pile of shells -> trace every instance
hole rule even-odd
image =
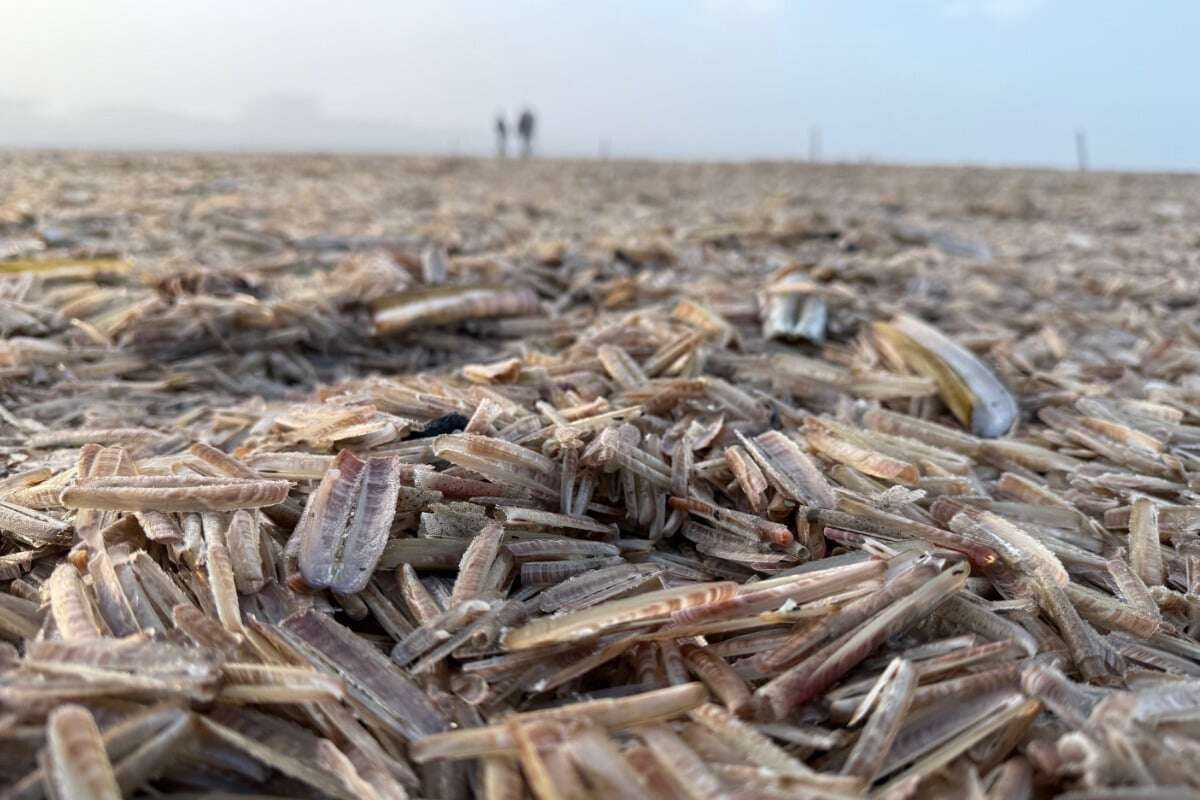
[[[713,206],[721,182],[696,166],[656,166],[629,181],[659,191],[655,202],[621,194],[624,165],[450,163],[428,173],[484,207],[471,190],[519,172],[528,195],[548,204],[568,178],[600,180],[611,208],[526,228],[499,223],[499,246],[466,217],[454,245],[376,233],[349,240],[298,229],[242,273],[212,265],[180,266],[188,231],[163,227],[164,257],[135,220],[120,252],[87,253],[51,237],[38,214],[0,213],[3,388],[0,503],[0,798],[236,797],[485,798],[1200,798],[1200,329],[1193,306],[1197,272],[1151,279],[1138,249],[1186,242],[1186,211],[1120,229],[1088,204],[1112,176],[1069,190],[1070,177],[1028,174],[1028,203],[977,193],[967,209],[989,241],[910,220],[919,210],[879,210],[888,186],[954,199],[941,173],[810,168],[813,197],[839,214],[801,213],[768,200],[779,177],[752,167],[725,167],[731,208]],[[1085,272],[1065,254],[1078,227],[1129,263]],[[643,202],[679,216],[667,233],[638,213]],[[267,165],[232,160],[219,166],[262,179]],[[687,207],[671,197],[680,186],[710,193]],[[1148,196],[1175,185],[1142,178]],[[839,195],[840,180],[868,186]]]

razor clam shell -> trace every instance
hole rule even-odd
[[[239,509],[233,513],[225,530],[225,539],[238,592],[244,595],[255,594],[264,587],[266,580],[262,558],[259,520],[254,513],[246,509]]]
[[[867,721],[842,769],[840,774],[858,776],[870,784],[877,776],[900,731],[911,703],[917,680],[917,673],[910,662],[897,659],[880,678],[881,683],[886,682],[875,700],[875,709]],[[872,703],[869,695],[855,716],[862,714],[864,707]]]
[[[595,787],[598,794],[623,800],[639,800],[644,797],[645,791],[635,771],[615,742],[603,731],[592,725],[569,734],[562,746],[572,763],[583,776],[588,784]]]
[[[383,656],[348,630],[319,612],[310,610],[290,617],[282,623],[281,628],[344,680],[349,694],[360,697],[370,706],[377,707],[386,715],[383,719],[390,729],[409,741],[447,729],[449,721],[432,703],[424,692],[405,674],[394,666]]]
[[[148,540],[170,544],[181,544],[184,536],[179,525],[171,515],[156,511],[147,511],[134,514]]]
[[[198,722],[204,735],[209,736],[247,754],[253,758],[284,774],[316,789],[328,796],[342,800],[355,800],[356,795],[349,791],[342,782],[334,779],[324,770],[318,769],[305,761],[208,718],[201,718]]]
[[[836,499],[827,481],[809,457],[790,439],[776,431],[769,431],[752,440],[745,439],[739,432],[739,439],[755,459],[771,481],[792,500],[817,508],[836,508]]]
[[[910,316],[902,315],[893,319],[886,329],[893,330],[943,365],[942,369],[951,371],[969,395],[969,418],[959,420],[970,425],[972,434],[985,438],[998,438],[1010,430],[1017,417],[1017,404],[1012,394],[993,372],[971,353],[936,329]],[[943,396],[960,390],[950,387],[940,371],[936,376]]]
[[[602,534],[616,534],[617,526],[601,524],[587,517],[580,517],[526,508],[498,506],[497,512],[511,528],[526,527],[541,527],[571,530]]]
[[[635,694],[619,698],[584,701],[536,711],[518,713],[508,719],[530,719],[583,720],[610,730],[619,730],[679,716],[704,702],[708,693],[700,683],[687,684]],[[504,724],[500,724],[427,735],[412,745],[411,756],[418,763],[439,759],[460,759],[511,751],[515,746]]]
[[[478,289],[447,287],[383,298],[376,302],[373,318],[376,330],[381,333],[392,333],[421,325],[443,325],[470,320],[523,315],[536,313],[539,309],[536,295],[530,290]]]
[[[182,715],[120,760],[114,767],[114,772],[119,788],[126,795],[161,776],[173,767],[175,758],[188,750],[195,742],[197,731],[196,720],[190,715]]]
[[[51,612],[60,635],[66,640],[83,639],[93,639],[101,636],[101,632],[92,602],[75,567],[68,563],[58,564],[50,577],[48,585]]]
[[[766,508],[766,493],[768,486],[766,479],[758,466],[741,446],[734,446],[725,449],[724,454],[725,460],[755,512],[760,513]]]
[[[237,595],[236,582],[228,550],[223,540],[223,536],[219,530],[206,531],[206,561],[208,584],[217,616],[226,629],[236,633],[240,631],[242,623],[240,601]]]
[[[393,539],[386,543],[377,566],[383,570],[395,569],[401,565],[406,564],[418,569],[430,569],[451,570],[456,568],[468,545],[467,540],[457,540],[430,538],[409,538],[405,539]]]
[[[959,588],[966,579],[967,570],[952,567],[926,583],[911,594],[892,603],[857,629],[836,640],[810,659],[791,668],[756,691],[756,699],[769,704],[776,717],[781,717],[789,710],[811,699],[862,660],[876,643],[913,624]]]
[[[76,705],[63,705],[52,713],[47,722],[48,758],[50,765],[49,778],[58,796],[91,800],[120,800],[122,795],[102,740],[93,718],[86,708]]]
[[[353,594],[362,590],[370,578],[383,553],[396,509],[400,489],[399,474],[400,462],[395,458],[373,458],[363,461],[344,450],[336,459],[314,494],[308,511],[300,524],[299,567],[306,583],[313,588],[328,588],[341,594]]]
[[[505,648],[516,650],[594,637],[610,628],[665,615],[681,609],[716,602],[733,596],[738,586],[731,582],[712,582],[677,587],[621,600],[615,600],[594,608],[570,613],[559,617],[536,620],[508,633],[503,640]]]
[[[307,668],[228,662],[222,665],[222,685],[216,701],[227,704],[248,703],[259,705],[273,702],[286,704],[309,702],[341,701],[344,696],[343,682],[338,678]]]
[[[185,511],[221,511],[277,505],[286,499],[290,486],[287,481],[251,480],[236,478],[218,478],[159,476],[115,477],[89,478],[85,483],[70,487],[62,492],[61,499],[66,508],[136,511],[180,512]]]
[[[719,777],[700,756],[696,753],[670,728],[664,725],[655,725],[641,728],[637,734],[646,744],[660,765],[673,779],[674,784],[681,787],[685,796],[694,800],[701,798],[726,798],[730,796],[725,790]]]
[[[71,542],[72,538],[71,526],[64,522],[48,515],[8,502],[0,501],[0,530],[32,546],[41,546]]]
[[[512,556],[518,560],[531,559],[547,560],[552,559],[566,559],[617,556],[621,552],[616,545],[600,542],[572,539],[550,538],[548,539],[532,539],[506,542],[506,547]]]
[[[552,612],[577,610],[603,602],[617,595],[626,593],[641,585],[651,582],[660,576],[663,570],[653,564],[630,564],[601,568],[572,577],[542,592],[538,599],[541,610],[548,613]]]
[[[717,704],[706,703],[690,711],[689,717],[703,726],[752,764],[773,770],[782,774],[811,775],[813,771],[801,761],[795,758],[756,729],[739,719],[727,709]]]
[[[570,578],[590,571],[625,564],[624,559],[616,557],[534,562],[528,561],[521,564],[519,574],[522,584],[535,587],[555,586]]]
[[[832,435],[816,426],[810,426],[806,432],[806,441],[820,455],[830,460],[850,466],[867,475],[898,483],[915,484],[920,477],[920,473],[915,465],[891,457],[878,452],[865,449],[851,442]]]
[[[1148,586],[1162,585],[1163,580],[1163,564],[1160,544],[1158,507],[1146,497],[1136,499],[1132,505],[1129,520],[1130,562],[1134,573]]]
[[[487,574],[500,551],[501,541],[504,535],[503,526],[492,525],[483,529],[470,543],[464,553],[458,569],[458,576],[455,581],[450,599],[451,606],[456,606],[475,597],[481,592]]]
[[[88,569],[96,599],[96,606],[107,627],[117,637],[129,635],[140,631],[141,627],[126,595],[107,550],[102,548],[88,560]]]

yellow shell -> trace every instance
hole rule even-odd
[[[936,355],[916,342],[894,326],[884,322],[875,322],[874,327],[875,334],[886,340],[912,368],[922,375],[932,380],[937,384],[940,395],[953,414],[965,427],[970,428],[972,423],[973,394],[959,375]]]

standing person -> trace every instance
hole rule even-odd
[[[527,158],[531,155],[535,126],[535,117],[530,109],[526,108],[521,113],[518,120],[518,134],[522,141],[522,157]]]
[[[503,113],[498,113],[495,122],[497,157],[503,159],[507,157],[508,126],[504,117]]]

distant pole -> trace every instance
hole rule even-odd
[[[605,138],[599,142],[599,156],[601,160],[608,160],[611,156],[611,143],[609,139]]]
[[[1078,128],[1075,133],[1075,141],[1078,167],[1079,171],[1084,172],[1088,170],[1088,154],[1086,136],[1086,131],[1082,128]]]
[[[819,126],[814,125],[810,128],[809,135],[809,149],[808,160],[815,163],[820,160],[821,154],[821,132]]]

